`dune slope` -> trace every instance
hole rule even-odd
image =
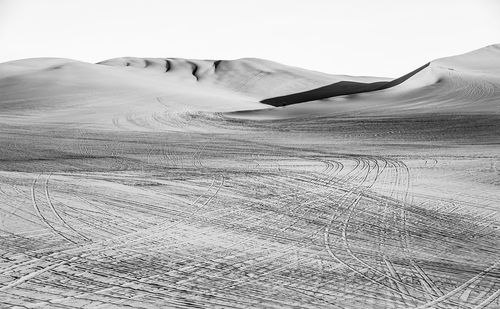
[[[195,60],[175,58],[141,58],[125,57],[112,59],[93,64],[67,59],[48,58],[26,59],[0,64],[0,116],[7,122],[14,120],[9,116],[13,113],[17,114],[16,123],[25,118],[28,122],[49,123],[67,123],[93,125],[116,128],[117,124],[132,125],[135,129],[162,126],[157,120],[162,118],[161,122],[175,122],[180,114],[203,112],[225,112],[266,109],[272,106],[259,102],[262,98],[318,87],[340,81],[349,82],[371,82],[380,78],[333,75],[296,68],[265,60],[250,58],[235,60]]]
[[[184,74],[184,70],[172,68],[168,78],[140,70],[130,70],[126,68],[104,65],[92,64],[65,59],[29,59],[0,64],[0,115],[6,122],[13,113],[30,121],[50,123],[55,122],[86,123],[106,126],[111,125],[114,119],[141,116],[150,116],[156,113],[177,113],[189,111],[202,111],[219,112],[246,109],[256,109],[267,107],[248,96],[213,85],[202,84],[195,81],[193,76]]]
[[[311,101],[319,100],[339,96],[355,94],[376,91],[390,88],[399,85],[428,66],[430,64],[425,64],[425,65],[399,78],[389,81],[378,81],[369,83],[365,82],[345,81],[337,82],[333,84],[310,90],[278,97],[265,99],[260,102],[275,106],[284,106]]]
[[[341,81],[367,83],[377,81],[387,81],[387,78],[369,77],[358,77],[343,75],[333,75],[285,65],[267,60],[254,58],[246,58],[234,60],[200,60],[173,58],[144,58],[124,57],[103,61],[98,64],[120,67],[127,67],[132,70],[137,69],[152,73],[164,73],[162,78],[177,78],[181,76],[185,78],[185,82],[198,82],[202,84],[220,87],[239,93],[247,95],[257,100],[261,100],[272,96],[285,95],[292,92],[303,91]]]
[[[476,114],[489,113],[499,114],[500,110],[498,103],[500,99],[500,45],[492,45],[487,47],[461,55],[434,60],[428,64],[405,76],[390,83],[370,84],[357,84],[341,83],[322,88],[300,93],[291,94],[287,96],[261,101],[270,104],[281,105],[310,101],[278,109],[274,109],[258,112],[251,112],[230,113],[234,117],[248,117],[259,119],[339,115],[359,115],[372,116],[426,114],[433,113]],[[378,86],[382,89],[369,89]]]

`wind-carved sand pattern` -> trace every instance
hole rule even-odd
[[[387,80],[326,75],[255,59],[227,61],[122,58],[95,65],[57,59],[38,59],[0,64],[0,308],[480,308],[500,307],[499,155],[500,117],[500,53],[496,45],[465,55],[436,60],[392,87],[364,92],[363,85]],[[277,108],[259,102],[276,96],[282,104],[288,94],[299,93],[300,101],[327,84],[320,93],[325,99]],[[350,92],[353,84],[361,93],[337,96],[340,90]],[[304,118],[295,116],[307,109]]]

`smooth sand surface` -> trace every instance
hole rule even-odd
[[[243,109],[258,109],[266,106],[245,95],[216,86],[198,83],[191,72],[187,73],[186,68],[172,69],[172,73],[163,75],[122,67],[86,63],[64,59],[29,59],[0,64],[0,90],[2,94],[0,101],[0,116],[16,114],[18,118],[26,121],[42,123],[65,122],[97,125],[101,127],[110,126],[123,118],[146,117],[167,112],[174,114],[190,111],[202,111],[219,112]]]
[[[232,114],[238,117],[251,117],[258,119],[301,117],[336,115],[345,115],[388,116],[393,115],[438,113],[491,114],[496,114],[500,113],[498,102],[500,98],[500,45],[493,45],[461,55],[434,60],[410,76],[404,76],[402,80],[396,79],[397,83],[390,84],[389,88],[367,93],[366,88],[358,87],[359,93],[339,96],[339,87],[333,87],[336,91],[331,98],[326,98],[324,91],[320,95],[323,99],[272,110],[259,112],[247,112]],[[284,99],[303,99],[304,94],[288,94]],[[270,102],[265,99],[261,102]],[[315,99],[313,94],[310,99]]]
[[[343,75],[332,75],[289,66],[267,60],[254,58],[248,58],[233,60],[194,60],[170,58],[161,59],[157,58],[143,58],[123,57],[100,62],[102,64],[123,67],[142,69],[147,72],[164,73],[166,78],[175,78],[181,76],[186,80],[195,81],[212,86],[216,86],[247,95],[258,101],[269,97],[289,94],[294,92],[308,90],[340,81],[367,82],[384,81],[388,78],[368,77],[358,77]]]
[[[263,99],[297,93],[341,82],[359,83],[386,82],[391,79],[336,76],[295,68],[257,59],[226,61],[119,58],[92,64],[62,59],[30,59],[0,64],[0,308],[397,308],[498,308],[500,292],[500,111],[499,104],[500,54],[496,45],[464,55],[437,60],[405,80],[387,89],[296,104],[277,108],[259,102]]]

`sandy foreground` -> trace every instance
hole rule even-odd
[[[336,96],[276,108],[260,101],[312,90],[343,81],[361,84],[391,81],[386,78],[356,77],[323,74],[256,59],[225,61],[122,58],[91,64],[62,59],[30,59],[0,64],[0,308],[494,308],[499,308],[500,284],[500,47],[490,46],[464,55],[438,59],[398,84],[376,91]],[[338,94],[338,84],[325,89]]]

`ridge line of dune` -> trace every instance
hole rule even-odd
[[[318,100],[339,96],[363,93],[377,91],[387,89],[399,85],[430,65],[430,62],[402,76],[391,81],[382,81],[369,83],[348,81],[341,81],[325,86],[309,90],[276,97],[269,98],[259,101],[262,103],[278,107]]]

